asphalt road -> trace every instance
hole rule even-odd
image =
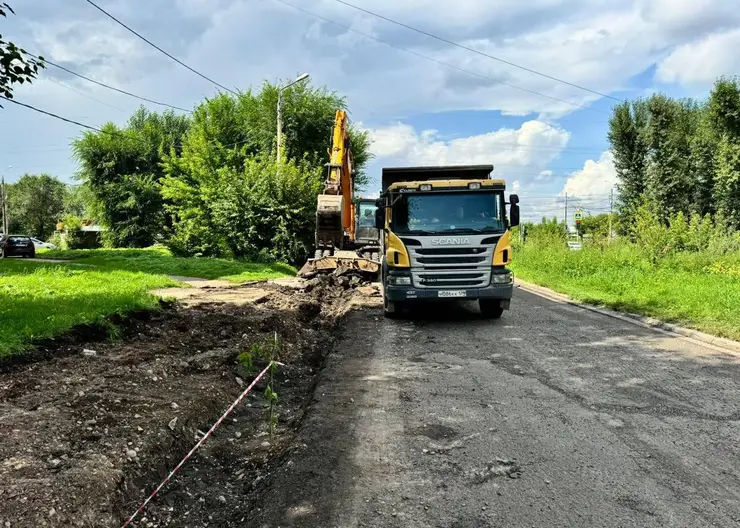
[[[379,311],[364,311],[349,317],[341,346],[329,358],[316,391],[316,399],[299,433],[298,448],[271,478],[264,503],[256,504],[252,526],[309,527],[657,527],[740,526],[740,355],[718,351],[576,307],[553,302],[518,289],[510,311],[499,321],[479,320],[473,307],[439,306],[413,321],[384,321]]]

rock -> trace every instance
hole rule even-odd
[[[57,458],[50,460],[50,464],[53,466],[51,467],[58,467],[63,462],[59,459]]]
[[[236,439],[241,438],[242,434],[242,433],[238,431],[236,432],[235,433],[235,437],[238,438]]]
[[[175,428],[177,423],[177,417],[174,417],[168,424],[168,426],[170,430],[174,431]]]
[[[243,381],[240,377],[236,377],[235,380],[239,387],[243,387],[244,385],[244,379]]]
[[[225,496],[221,495],[218,498],[219,502],[223,503],[224,505],[227,502]]]
[[[79,397],[81,398],[85,396],[85,392],[83,391],[79,391],[78,394]]]
[[[83,349],[82,354],[83,356],[90,357],[95,357],[97,354],[98,353],[94,350],[90,349]]]
[[[56,515],[56,511],[54,507],[51,507],[49,511],[49,516],[52,517]]]
[[[179,409],[179,405],[177,403],[173,402],[171,405],[171,407],[174,411],[175,410]]]
[[[264,447],[269,447],[271,445],[269,441],[265,441],[261,443],[261,446]]]
[[[141,433],[142,432],[144,431],[142,427],[138,426],[137,428],[137,432]]]
[[[126,456],[131,459],[133,459],[137,458],[138,455],[136,451],[132,449],[130,449],[126,451]]]

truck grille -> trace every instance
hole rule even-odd
[[[412,278],[415,287],[435,289],[466,288],[480,288],[487,287],[490,283],[492,257],[495,245],[466,247],[443,247],[425,248],[420,245],[407,244],[410,258]]]

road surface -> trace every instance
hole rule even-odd
[[[510,311],[499,321],[480,320],[472,307],[438,306],[414,321],[385,321],[378,310],[349,316],[342,343],[329,359],[316,391],[315,400],[298,437],[299,448],[269,480],[263,500],[255,503],[252,526],[287,527],[620,527],[655,527],[740,526],[740,355],[714,349],[562,303],[556,303],[518,289]]]

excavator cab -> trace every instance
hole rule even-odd
[[[356,205],[355,238],[358,244],[377,245],[380,238],[380,233],[375,224],[375,216],[377,208],[376,201],[372,199],[358,199]]]

